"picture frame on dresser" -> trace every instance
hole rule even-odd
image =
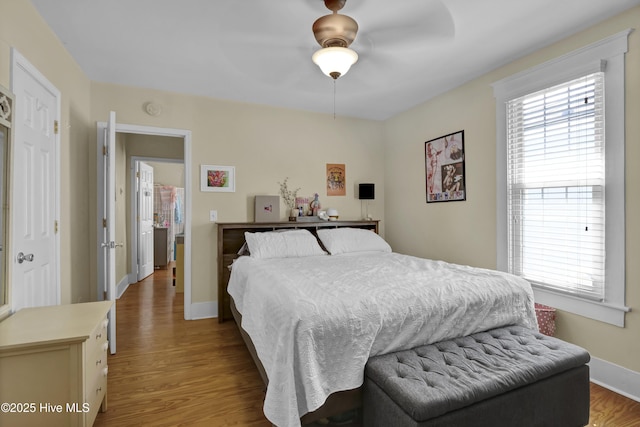
[[[280,196],[264,195],[255,195],[255,211],[254,222],[276,222],[280,220]]]

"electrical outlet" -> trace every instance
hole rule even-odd
[[[209,215],[210,222],[215,222],[219,219],[218,218],[217,210],[210,210]]]

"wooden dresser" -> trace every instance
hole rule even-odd
[[[107,315],[112,301],[86,303],[22,309],[0,323],[0,402],[3,406],[0,412],[0,426],[65,426],[92,426],[99,410],[106,410],[107,375],[108,371],[107,360]]]
[[[154,227],[154,266],[160,268],[167,269],[170,259],[171,251],[170,247],[169,230],[168,228],[158,227]]]
[[[220,323],[233,318],[230,305],[231,298],[227,291],[227,287],[231,272],[228,268],[238,256],[238,252],[244,243],[244,232],[263,232],[281,229],[306,229],[317,236],[317,230],[325,228],[339,228],[348,227],[369,229],[378,233],[379,220],[355,220],[353,221],[290,222],[260,223],[217,223],[217,229],[218,233],[217,240],[218,284],[218,319]]]

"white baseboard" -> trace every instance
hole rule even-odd
[[[116,299],[119,299],[124,293],[127,289],[130,283],[128,275],[125,275],[116,286]]]
[[[207,318],[213,318],[218,317],[217,302],[213,301],[208,302],[194,303],[191,304],[191,320],[195,320]]]
[[[624,396],[634,400],[640,402],[640,373],[628,369],[604,360],[592,357],[589,363],[591,381]]]

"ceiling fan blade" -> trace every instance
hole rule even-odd
[[[389,13],[385,13],[382,20],[374,15],[368,18],[363,9],[362,13],[363,17],[357,19],[360,25],[360,32],[358,36],[363,38],[377,49],[395,49],[425,46],[435,42],[440,42],[452,39],[455,33],[455,24],[452,16],[447,7],[439,0],[399,2],[389,3],[394,6],[389,8]]]
[[[268,1],[245,2],[233,0],[219,0],[215,25],[221,35],[218,39],[209,41],[215,49],[220,65],[238,73],[246,75],[247,79],[274,86],[280,86],[296,71],[302,61],[311,62],[312,48],[316,44],[311,29],[311,24],[315,18],[314,12],[299,0],[280,0],[277,6]],[[292,19],[301,14],[308,19]],[[291,13],[283,13],[284,9]]]

